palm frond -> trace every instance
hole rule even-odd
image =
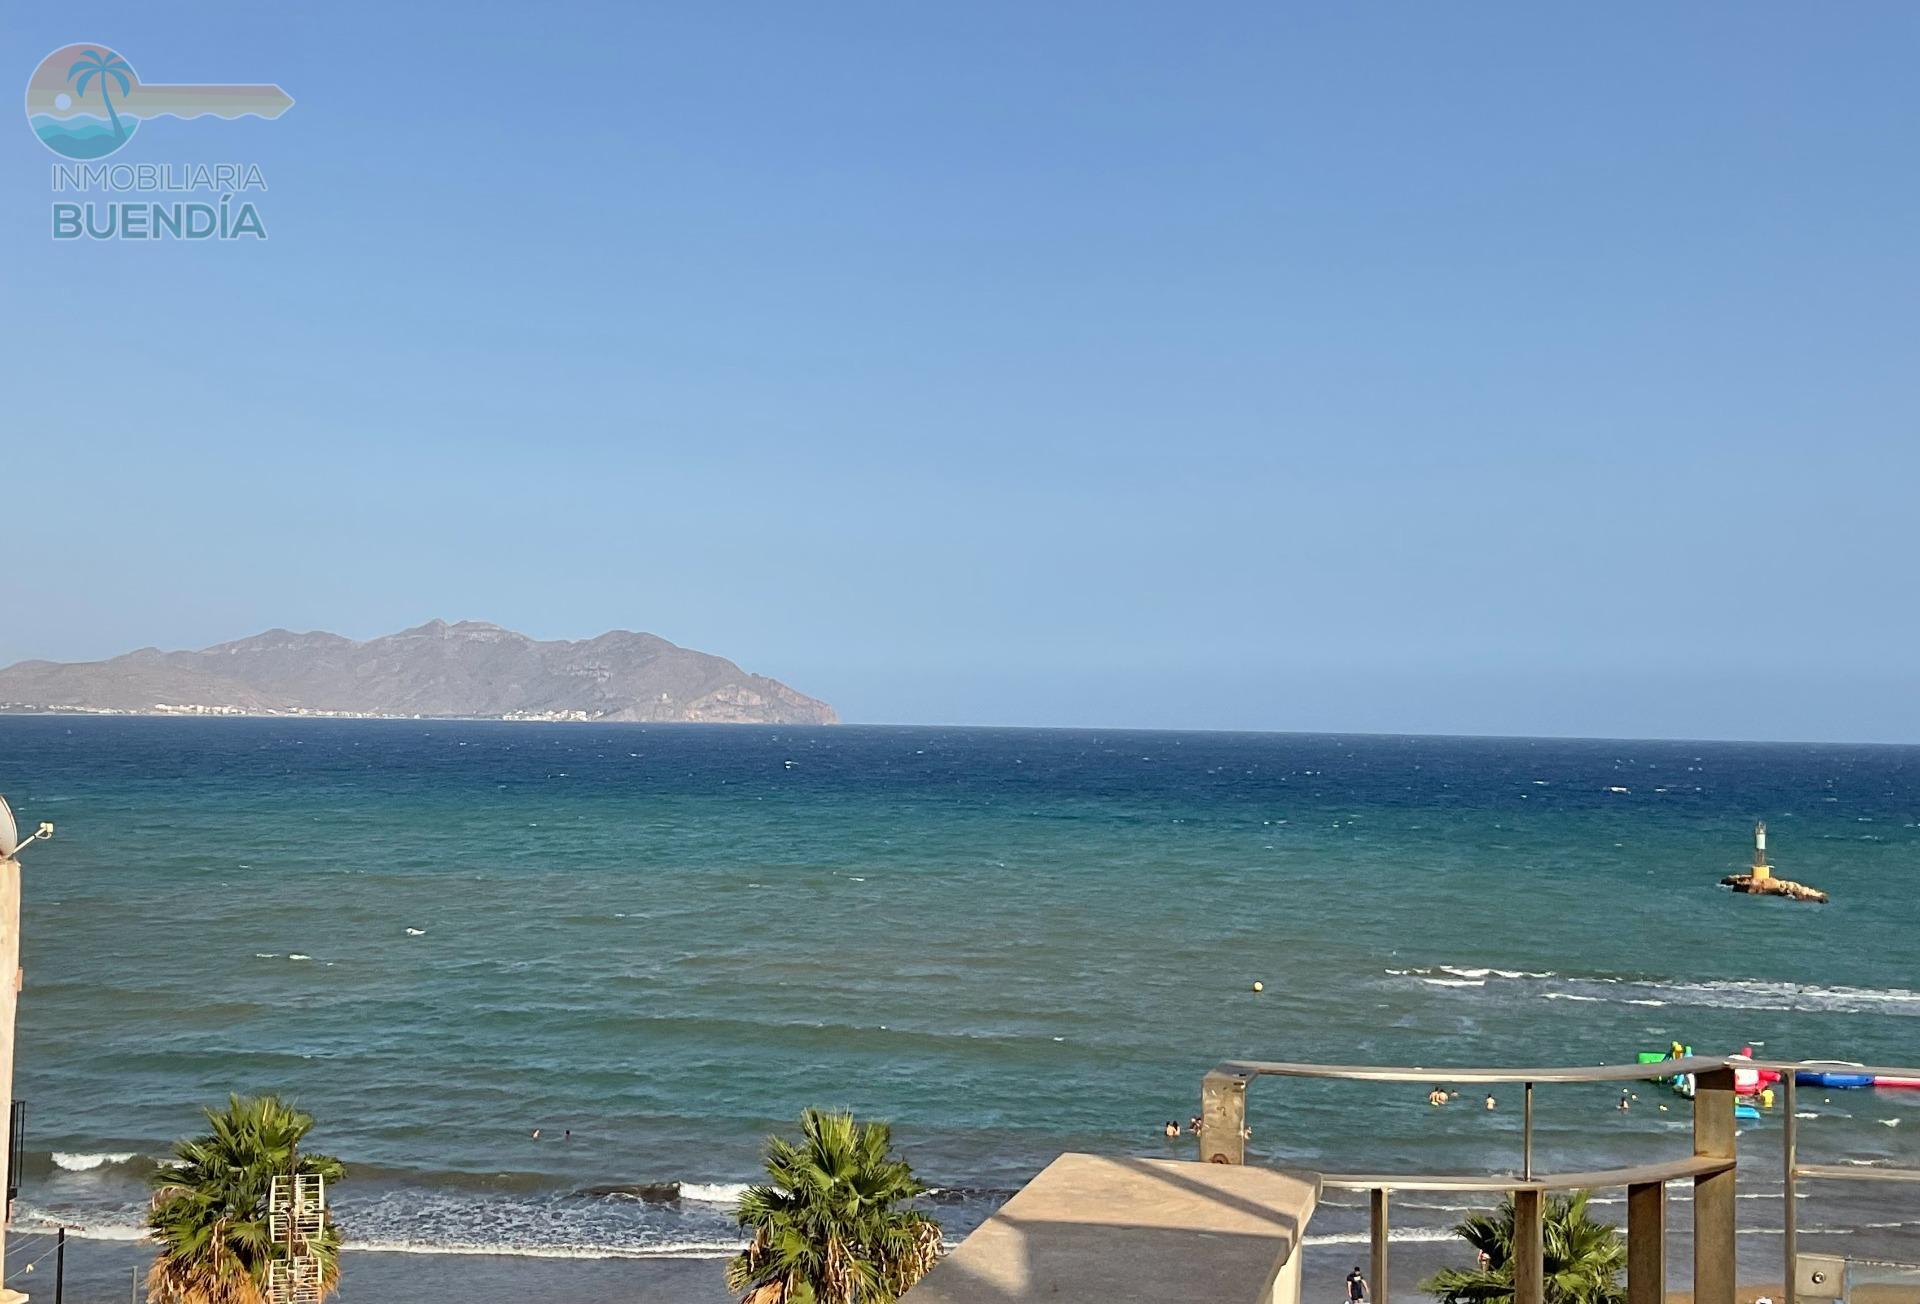
[[[175,1164],[158,1169],[151,1178],[155,1190],[147,1218],[149,1237],[161,1246],[149,1275],[149,1296],[160,1304],[261,1304],[268,1264],[282,1252],[268,1235],[267,1203],[272,1177],[292,1172],[319,1175],[331,1182],[345,1177],[345,1167],[333,1157],[297,1148],[313,1124],[312,1117],[272,1097],[244,1098],[233,1096],[224,1110],[206,1110],[210,1133],[178,1142],[174,1149]],[[321,1260],[323,1290],[332,1290],[339,1280],[339,1232],[329,1216],[314,1246]]]
[[[1590,1192],[1582,1191],[1548,1198],[1542,1211],[1542,1253],[1546,1304],[1624,1304],[1625,1293],[1618,1280],[1626,1261],[1626,1247],[1617,1229],[1592,1217],[1589,1211]],[[1514,1247],[1515,1213],[1511,1196],[1493,1212],[1467,1216],[1453,1229],[1470,1247],[1489,1256],[1486,1269],[1443,1268],[1419,1287],[1445,1304],[1511,1304],[1514,1298]]]
[[[939,1255],[942,1241],[938,1224],[924,1212],[904,1206],[927,1191],[906,1162],[893,1158],[891,1130],[885,1123],[860,1124],[849,1114],[807,1109],[801,1116],[799,1143],[771,1136],[764,1151],[768,1182],[748,1188],[734,1210],[740,1225],[754,1229],[748,1248],[727,1264],[728,1288],[743,1293],[743,1304],[889,1304],[926,1274]]]

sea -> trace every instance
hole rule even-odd
[[[1428,1105],[1449,1065],[1596,1065],[1685,1042],[1701,1052],[1920,1064],[1920,747],[899,727],[798,728],[407,721],[0,716],[0,787],[26,827],[54,820],[57,837],[27,849],[16,1094],[28,1102],[15,1242],[67,1225],[77,1240],[134,1240],[156,1166],[229,1092],[286,1094],[317,1118],[310,1144],[349,1165],[332,1201],[355,1250],[565,1260],[715,1261],[741,1243],[730,1209],[766,1142],[810,1105],[886,1120],[956,1240],[1061,1151],[1193,1158],[1195,1141],[1162,1134],[1197,1113],[1202,1074],[1228,1058],[1429,1066],[1433,1083],[1353,1085],[1265,1078],[1250,1091],[1251,1161],[1341,1171],[1514,1171],[1523,1127],[1517,1087]],[[1617,1087],[1540,1087],[1537,1166],[1577,1171],[1687,1152],[1687,1106],[1651,1081],[1621,1111]],[[1861,1168],[1920,1165],[1920,1090],[1807,1091],[1800,1098],[1802,1155]],[[1920,1187],[1823,1182],[1802,1189],[1803,1246],[1889,1263],[1920,1261]],[[1778,1108],[1741,1134],[1742,1270],[1777,1282],[1783,1209]],[[1733,896],[1717,880],[1746,865],[1761,818],[1778,871],[1832,892],[1828,906]],[[1406,1194],[1394,1202],[1395,1242],[1444,1255],[1470,1197]],[[1367,1220],[1358,1199],[1330,1194],[1309,1234],[1333,1258],[1363,1254]]]

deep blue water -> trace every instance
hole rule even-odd
[[[843,727],[831,729],[0,717],[0,787],[26,822],[56,820],[59,837],[29,851],[19,1080],[32,1112],[22,1223],[58,1216],[107,1235],[133,1233],[149,1161],[229,1091],[286,1091],[321,1119],[315,1143],[346,1158],[356,1176],[336,1193],[351,1240],[376,1245],[719,1254],[732,1242],[724,1198],[753,1172],[760,1139],[811,1103],[887,1117],[958,1231],[1062,1149],[1187,1155],[1158,1137],[1160,1123],[1194,1113],[1201,1074],[1224,1057],[1441,1063],[1614,1062],[1679,1038],[1703,1050],[1920,1062],[1920,748]],[[1518,1149],[1518,1108],[1430,1110],[1423,1089],[1258,1085],[1251,1100],[1256,1157],[1345,1168],[1483,1168]],[[1686,1122],[1652,1087],[1626,1116],[1602,1087],[1542,1093],[1542,1163],[1592,1165],[1684,1150]],[[1822,1158],[1919,1164],[1920,1093],[1867,1092],[1808,1101],[1807,1144]],[[1716,880],[1746,863],[1754,819],[1766,818],[1780,871],[1833,891],[1827,908],[1731,897]],[[1874,1246],[1898,1246],[1920,1223],[1879,1191]],[[1401,1209],[1407,1234],[1436,1236],[1458,1213],[1437,1199]],[[1756,1160],[1746,1216],[1778,1223],[1779,1191]],[[1837,1197],[1803,1219],[1857,1228],[1863,1215]],[[1336,1207],[1314,1231],[1345,1238],[1362,1224]],[[1778,1124],[1747,1129],[1771,1157]]]

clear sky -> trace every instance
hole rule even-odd
[[[280,121],[149,122],[113,161],[258,164],[266,244],[53,242],[50,155],[22,121],[0,136],[1,661],[204,644],[279,625],[370,636],[436,617],[487,619],[548,638],[641,627],[787,680],[856,720],[1920,741],[1920,403],[1919,6],[1899,3],[1615,5],[1368,3],[510,3],[108,4],[9,14],[0,69],[23,84],[42,55],[73,40],[108,42],[152,82],[280,82],[297,103]]]

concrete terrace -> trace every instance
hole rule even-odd
[[[1298,1297],[1300,1256],[1296,1251],[1319,1196],[1317,1181],[1261,1168],[1202,1163],[1104,1157],[1069,1153],[1055,1160],[909,1293],[913,1304],[1008,1304],[1041,1299],[1059,1304],[1103,1304],[1108,1301],[1201,1299],[1239,1304],[1284,1304]]]

